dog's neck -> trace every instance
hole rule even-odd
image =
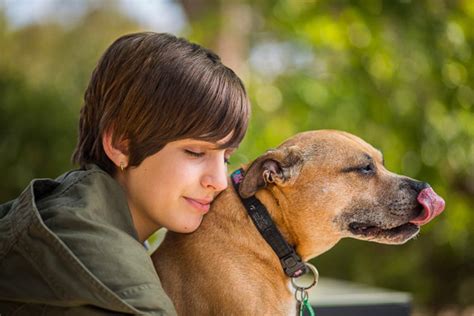
[[[285,215],[290,213],[286,211],[288,205],[287,201],[282,192],[275,186],[259,190],[255,195],[266,208],[275,224],[287,242],[291,245],[296,245],[298,241],[297,236],[292,229],[291,222]],[[205,216],[210,217],[214,216],[213,214],[222,218],[227,218],[227,222],[234,223],[248,223],[246,228],[259,234],[258,230],[250,219],[248,213],[234,189],[231,183],[229,186],[213,203],[211,212]],[[229,198],[234,199],[236,207],[231,209],[228,208]],[[227,204],[220,204],[223,202]]]
[[[338,240],[328,231],[316,225],[302,230],[302,224],[300,219],[292,218],[292,214],[296,214],[301,212],[299,203],[289,203],[285,195],[277,185],[270,185],[265,188],[259,190],[255,195],[267,209],[275,224],[287,242],[294,247],[299,256],[305,261],[315,257],[329,250],[334,244],[334,240]],[[229,187],[221,194],[228,197],[221,199],[225,204],[221,204],[218,198],[213,204],[213,208],[208,216],[215,212],[215,215],[221,217],[227,217],[229,223],[246,223],[248,229],[256,234],[260,233],[251,221],[247,212],[231,183],[229,183]],[[228,204],[229,198],[234,200],[237,207],[229,209]],[[317,241],[312,236],[315,231],[319,231]],[[312,210],[315,211],[323,212],[323,210]]]
[[[293,230],[291,225],[291,221],[288,217],[289,212],[287,210],[289,206],[285,197],[281,191],[275,186],[267,188],[258,191],[255,196],[265,206],[274,222],[277,227],[282,234],[284,238],[289,244],[294,246],[298,244],[297,235]]]
[[[329,250],[341,237],[335,236],[331,229],[328,225],[325,226],[320,223],[328,223],[324,217],[325,209],[312,209],[310,205],[296,201],[292,198],[287,198],[286,193],[277,185],[270,184],[263,188],[257,191],[255,195],[267,209],[275,224],[287,242],[294,247],[297,254],[301,257],[303,261],[307,261]],[[209,230],[214,231],[212,223],[218,223],[221,228],[237,230],[244,234],[249,234],[261,237],[259,232],[250,218],[247,211],[242,203],[229,178],[229,182],[228,186],[213,203],[211,207],[211,211],[207,214],[199,231],[205,234],[210,234]],[[303,218],[301,214],[310,214],[315,212],[319,213],[321,220],[310,224]],[[278,258],[273,252],[268,255]]]

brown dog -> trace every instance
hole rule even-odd
[[[306,261],[330,249],[342,238],[348,237],[388,244],[402,244],[418,234],[420,225],[425,224],[444,209],[444,201],[425,183],[392,173],[385,169],[382,154],[363,140],[345,132],[323,130],[301,133],[291,138],[274,150],[270,150],[245,167],[245,177],[240,187],[240,194],[244,197],[254,195],[265,205],[277,226],[287,241],[295,247],[297,253]],[[179,315],[295,315],[296,303],[288,277],[284,274],[278,258],[262,237],[249,217],[233,187],[229,185],[217,198],[197,231],[190,234],[167,233],[164,241],[152,257],[156,268],[165,290],[174,303]]]

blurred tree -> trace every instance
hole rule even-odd
[[[101,6],[93,7],[78,21],[67,28],[47,20],[43,23],[30,25],[19,29],[11,30],[5,17],[0,10],[0,34],[2,42],[0,66],[0,164],[2,172],[8,180],[0,184],[0,201],[16,197],[32,178],[45,177],[55,177],[71,168],[70,158],[76,142],[79,111],[82,104],[82,97],[95,64],[106,47],[120,35],[140,30],[138,25],[127,18],[118,11],[113,2],[106,2]]]
[[[76,119],[70,112],[61,110],[60,96],[56,92],[46,89],[40,91],[29,86],[24,78],[19,75],[11,74],[4,69],[0,78],[0,163],[3,176],[7,181],[0,182],[0,200],[4,201],[18,195],[29,181],[36,177],[43,177],[61,172],[69,168],[65,156],[70,155],[74,145],[73,141],[75,132],[71,127],[76,125]]]

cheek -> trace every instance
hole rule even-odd
[[[377,176],[355,176],[348,179],[346,186],[346,193],[348,197],[348,201],[355,201],[359,200],[368,201],[376,204],[380,201],[383,196],[387,194],[387,187],[383,181]]]
[[[173,184],[179,186],[195,185],[199,180],[201,174],[201,170],[199,164],[187,161],[183,161],[185,162],[175,164],[169,168],[169,171],[167,171],[167,184]]]
[[[156,173],[151,175],[150,184],[153,188],[154,194],[159,197],[158,199],[168,200],[170,197],[175,198],[184,195],[193,195],[199,183],[201,172],[199,164],[184,160],[179,160],[168,164],[159,169]]]
[[[344,207],[346,205],[359,198],[363,193],[361,188],[353,185],[350,181],[340,181],[336,182],[327,182],[321,185],[319,190],[320,194],[320,200],[327,206],[331,209],[337,210]]]

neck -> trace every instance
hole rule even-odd
[[[247,229],[252,229],[253,234],[260,235],[273,249],[281,260],[285,259],[284,270],[289,274],[298,273],[302,268],[301,264],[293,265],[289,263],[290,256],[293,256],[296,260],[298,256],[291,250],[294,246],[294,239],[287,228],[288,221],[285,219],[284,214],[281,209],[283,196],[276,197],[276,193],[269,190],[262,190],[258,192],[254,198],[241,201],[232,185],[232,196],[229,196],[229,192],[224,193],[220,198],[224,200],[234,199],[239,212],[245,216],[247,220],[245,224]],[[216,201],[213,208],[219,210],[225,208],[225,205],[219,205]],[[244,223],[242,220],[237,221],[230,219],[227,223]],[[231,212],[227,211],[226,215],[229,216]]]
[[[240,199],[230,183],[229,187],[218,196],[212,204],[210,212],[205,216],[199,229],[194,232],[195,238],[206,238],[207,240],[215,238],[227,240],[226,253],[230,253],[235,250],[240,253],[258,254],[259,259],[258,263],[267,266],[280,266],[278,257],[260,234],[258,230],[252,221]]]
[[[133,224],[138,236],[138,240],[143,243],[156,231],[161,228],[156,222],[156,221],[151,218],[144,216],[145,212],[140,211],[140,210],[133,202],[128,193],[129,191],[127,185],[126,176],[125,172],[117,172],[114,176],[114,178],[120,185],[127,199],[128,208],[131,216]]]
[[[319,224],[325,220],[319,221],[312,225],[305,221],[305,214],[311,214],[310,219],[316,212],[320,218],[325,212],[324,210],[313,209],[309,209],[297,201],[290,203],[284,191],[279,186],[271,184],[255,193],[255,197],[265,206],[273,221],[287,243],[294,247],[297,254],[305,261],[315,257],[331,248],[341,237],[334,236],[331,230]],[[242,206],[244,214],[248,217],[247,213],[236,193],[238,204]],[[254,229],[258,232],[257,228],[251,223]]]
[[[280,231],[285,240],[292,246],[296,246],[297,240],[296,235],[294,234],[290,224],[291,222],[287,217],[288,212],[286,212],[287,202],[284,196],[281,192],[275,185],[270,188],[259,190],[255,195],[266,208],[279,231]]]

